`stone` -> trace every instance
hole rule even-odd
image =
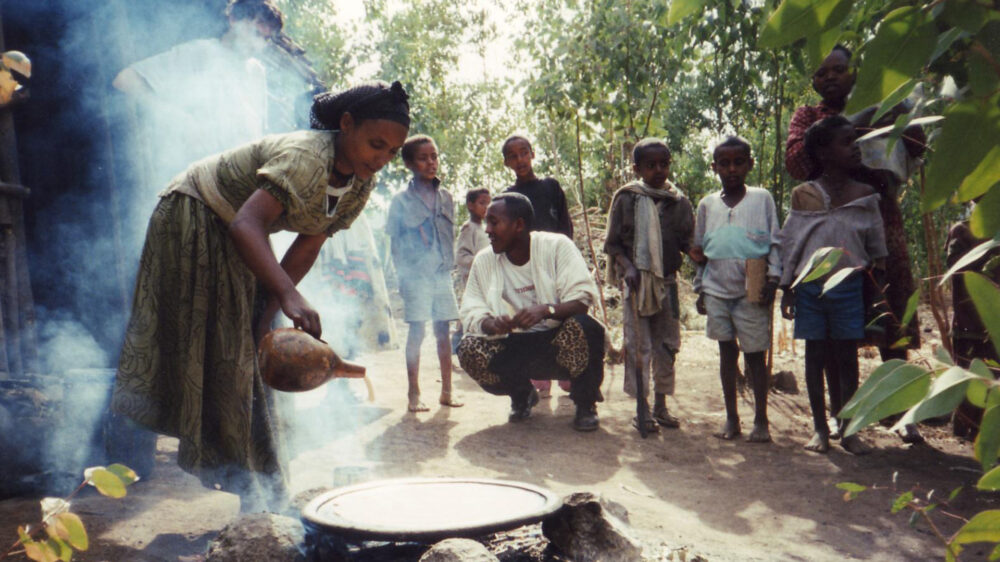
[[[772,376],[771,387],[772,388],[777,391],[788,394],[798,394],[799,390],[795,376],[792,372],[787,370],[785,371],[779,371]]]
[[[578,492],[569,495],[564,500],[564,506],[555,514],[543,522],[542,530],[553,546],[573,560],[581,562],[593,561],[612,562],[630,562],[642,560],[643,548],[642,543],[636,538],[623,518],[627,518],[627,511],[621,506],[592,493]]]
[[[498,562],[498,558],[491,553],[484,545],[474,540],[461,538],[451,538],[436,543],[420,557],[419,562]]]
[[[304,530],[300,522],[290,517],[268,513],[243,514],[223,529],[218,536],[209,546],[206,562],[244,562],[250,560],[257,562],[305,562],[305,557],[302,550],[304,538]]]

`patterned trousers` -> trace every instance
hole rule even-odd
[[[545,331],[513,333],[502,339],[493,339],[468,335],[463,338],[458,349],[458,357],[461,366],[483,389],[492,394],[519,397],[531,392],[531,380],[572,380],[570,396],[578,405],[587,405],[604,400],[599,389],[603,381],[604,327],[585,313],[567,319],[557,328]]]

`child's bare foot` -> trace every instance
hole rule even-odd
[[[419,394],[412,394],[408,396],[408,411],[414,413],[423,412],[427,412],[431,409],[423,403],[420,399]]]
[[[439,403],[442,405],[455,408],[464,406],[464,403],[458,400],[449,392],[442,392],[439,398]]]
[[[844,438],[841,441],[841,445],[844,449],[852,454],[860,456],[868,454],[871,452],[871,448],[867,445],[856,435],[852,435]]]
[[[805,449],[812,452],[821,453],[827,453],[829,450],[829,436],[821,433],[814,433],[812,439],[805,445]]]
[[[739,420],[727,419],[720,430],[712,435],[718,438],[725,440],[732,440],[741,435],[742,433]]]
[[[766,422],[761,424],[755,423],[751,432],[747,439],[748,442],[757,443],[766,443],[771,442],[771,437],[769,433],[769,427]]]

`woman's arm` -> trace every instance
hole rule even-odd
[[[280,265],[275,257],[268,240],[268,229],[281,215],[284,209],[275,197],[263,190],[256,190],[239,209],[229,228],[231,236],[240,255],[248,267],[267,289],[296,327],[300,328],[316,337],[321,336],[321,326],[318,314],[295,288],[296,283],[309,271],[317,256],[326,235],[300,235],[291,246]]]

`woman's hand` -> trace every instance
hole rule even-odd
[[[696,310],[699,315],[707,315],[707,309],[705,303],[705,293],[699,293],[695,303]]]
[[[287,317],[292,320],[294,327],[298,328],[308,333],[317,339],[321,337],[322,331],[319,314],[296,289],[292,289],[281,296],[279,300],[282,310]]]
[[[795,304],[796,300],[795,291],[790,288],[783,288],[783,292],[780,306],[782,317],[786,319],[791,320],[795,318]]]

